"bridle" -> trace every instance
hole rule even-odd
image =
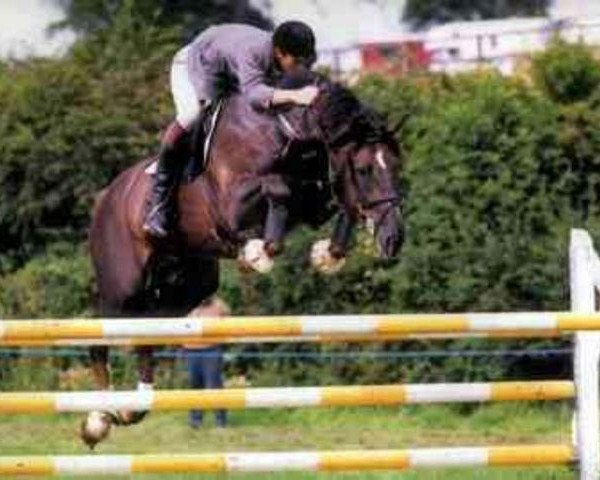
[[[350,164],[352,181],[358,187],[356,188],[358,199],[358,212],[360,216],[367,220],[371,219],[373,223],[373,233],[376,234],[383,223],[391,212],[400,205],[400,196],[394,193],[394,194],[377,198],[371,200],[366,197],[362,188],[360,188],[360,182],[357,178],[356,168],[355,168],[353,163],[350,158],[346,161]],[[371,212],[380,205],[386,205],[386,207],[380,214],[375,217]]]
[[[358,212],[361,217],[372,220],[374,233],[376,233],[388,216],[400,203],[399,195],[395,194],[371,200],[367,199],[360,185],[352,159],[350,155],[342,167],[336,170],[329,160],[328,165],[328,176],[333,198],[339,197],[335,193],[343,178],[343,171],[349,167],[351,171],[352,181],[356,186],[358,201]],[[317,120],[314,104],[306,109],[306,114],[314,116],[309,123],[315,127],[317,135],[326,145],[328,152],[332,155],[353,140],[348,138],[352,133],[358,114],[351,118],[340,128],[332,134],[325,131],[322,126]],[[281,130],[287,140],[280,155],[282,159],[288,153],[292,143],[303,140],[303,135],[296,129],[283,112],[279,112],[276,117]],[[368,212],[386,203],[387,207],[374,219]],[[368,143],[373,143],[380,139],[369,139]]]

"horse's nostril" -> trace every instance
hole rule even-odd
[[[384,253],[387,258],[391,258],[396,257],[399,252],[400,248],[402,244],[402,240],[400,236],[393,235],[386,238],[384,246]]]

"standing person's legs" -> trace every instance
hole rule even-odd
[[[195,389],[201,389],[205,388],[203,371],[202,366],[202,359],[203,349],[190,349],[184,351],[186,358],[190,388]],[[197,428],[202,424],[203,412],[200,410],[189,410],[189,423],[192,428]]]
[[[205,388],[210,389],[223,389],[223,355],[221,347],[213,347],[205,350],[205,355],[202,360],[202,372]],[[215,413],[216,424],[220,427],[225,427],[227,423],[227,415],[225,410],[216,410]]]

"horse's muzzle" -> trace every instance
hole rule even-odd
[[[402,216],[399,208],[394,208],[389,210],[379,226],[376,233],[376,239],[380,256],[385,259],[393,259],[397,257],[404,242],[404,228]]]

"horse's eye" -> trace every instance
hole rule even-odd
[[[357,171],[359,175],[363,176],[367,176],[371,174],[373,170],[372,166],[370,165],[365,165],[367,166],[362,166],[357,168]]]

